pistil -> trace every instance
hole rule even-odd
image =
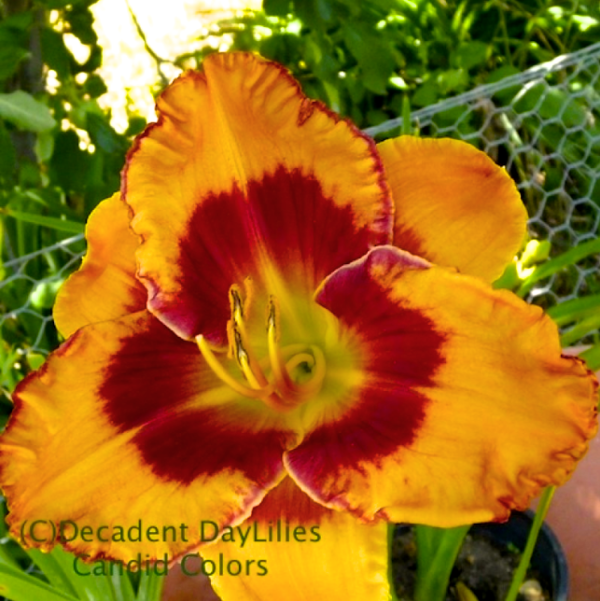
[[[200,334],[196,339],[197,344],[204,358],[217,377],[226,384],[241,395],[252,398],[263,398],[264,395],[272,392],[273,388],[270,386],[264,389],[251,388],[243,384],[230,375],[213,352],[205,338]]]

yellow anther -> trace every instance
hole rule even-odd
[[[242,324],[244,319],[243,306],[239,292],[235,287],[232,287],[230,291],[231,298],[232,304],[232,314],[234,321],[237,325]]]
[[[250,386],[255,389],[262,389],[266,387],[268,383],[260,368],[260,366],[256,372],[252,369],[248,352],[244,348],[240,332],[234,328],[235,347],[236,357],[239,365]]]
[[[268,381],[263,372],[258,362],[252,353],[251,347],[249,344],[249,337],[245,328],[243,304],[238,290],[233,286],[230,291],[231,301],[234,354],[243,373],[246,379],[252,388],[259,389],[263,389],[268,386]]]

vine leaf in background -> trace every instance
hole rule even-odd
[[[52,129],[56,124],[56,122],[47,106],[37,100],[30,94],[21,90],[18,90],[7,94],[0,94],[0,117],[12,123],[23,130],[41,133]]]

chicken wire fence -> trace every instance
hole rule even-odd
[[[551,255],[558,255],[573,246],[597,237],[600,223],[600,43],[577,52],[563,56],[492,84],[486,85],[415,112],[411,116],[411,127],[423,135],[464,139],[485,151],[506,168],[516,181],[530,215],[529,228],[531,237],[551,242]],[[4,245],[3,279],[0,283],[0,322],[4,343],[0,346],[3,361],[19,361],[19,355],[45,354],[59,343],[52,323],[51,309],[56,291],[65,278],[77,267],[84,252],[83,236],[73,236],[23,256],[16,256],[12,249]],[[529,294],[529,300],[547,306],[577,297],[600,292],[599,256],[592,256],[536,284]],[[403,119],[394,119],[365,131],[372,136],[395,133]]]
[[[577,245],[599,237],[600,214],[600,42],[580,51],[561,56],[523,72],[414,112],[411,116],[411,126],[423,135],[458,138],[469,142],[483,150],[506,168],[516,181],[529,215],[528,229],[532,239],[549,240],[551,247],[550,256],[556,256]],[[530,291],[529,300],[546,307],[577,297],[600,292],[600,258],[596,254],[544,280]],[[387,134],[402,125],[402,117],[365,130],[371,136]]]

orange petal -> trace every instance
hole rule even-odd
[[[467,143],[450,139],[425,139],[403,136],[380,143],[378,147],[392,192],[395,206],[394,245],[440,265],[457,267],[463,273],[480,277],[490,282],[498,278],[519,249],[525,236],[527,215],[516,186],[505,170],[499,167],[485,154]]]
[[[288,477],[256,507],[249,519],[237,528],[225,533],[221,541],[202,550],[205,572],[210,575],[215,589],[223,601],[235,601],[246,599],[270,601],[284,598],[288,601],[313,601],[319,599],[331,601],[389,601],[387,524],[365,525],[346,513],[329,510],[317,504],[299,490]]]
[[[507,518],[511,508],[524,508],[543,486],[565,482],[596,432],[597,381],[580,360],[562,357],[556,325],[537,307],[530,306],[507,291],[494,291],[480,280],[429,264],[393,247],[381,247],[328,277],[316,298],[356,334],[364,356],[363,380],[348,400],[349,411],[313,429],[297,447],[285,453],[285,466],[300,487],[316,500],[329,506],[348,509],[364,519],[384,518],[391,521],[420,523],[444,527]]]
[[[76,523],[80,534],[66,545],[77,553],[129,561],[140,552],[143,558],[170,559],[199,544],[201,519],[210,519],[220,526],[234,524],[246,518],[250,511],[283,476],[281,455],[291,432],[264,410],[262,403],[239,399],[213,375],[194,344],[182,340],[145,311],[114,321],[90,325],[79,330],[51,356],[42,369],[28,376],[14,391],[15,409],[0,443],[0,483],[9,503],[11,532],[20,539],[22,526],[45,519],[37,532],[26,531],[23,543],[49,549],[54,543],[54,539],[38,540],[50,527],[68,519]],[[120,527],[134,527],[141,519],[143,527],[159,527],[159,533],[152,538],[142,534],[142,540],[105,541]],[[92,528],[85,540],[82,533],[85,526]]]
[[[304,97],[297,84],[282,67],[249,53],[214,54],[204,59],[204,72],[188,72],[175,81],[157,100],[159,123],[150,126],[137,140],[130,153],[124,174],[123,193],[134,214],[131,227],[144,239],[138,253],[140,273],[150,292],[149,310],[185,339],[201,333],[215,342],[223,342],[229,311],[228,290],[249,276],[266,287],[283,274],[300,289],[314,291],[319,282],[334,269],[361,256],[370,246],[391,241],[391,202],[374,144],[349,123],[336,117],[321,104]]]
[[[90,216],[86,228],[86,237],[88,244],[88,251],[79,270],[70,276],[59,292],[53,311],[56,327],[63,336],[68,337],[83,325],[114,319],[141,310],[145,307],[147,294],[144,286],[135,279],[135,251],[139,243],[138,239],[129,228],[129,219],[127,206],[120,200],[120,195],[116,194],[99,204]]]

